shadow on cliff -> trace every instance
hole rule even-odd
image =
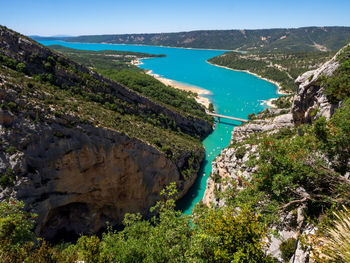
[[[199,195],[202,190],[201,187],[201,182],[203,179],[206,180],[208,176],[203,177],[202,175],[204,172],[204,168],[209,162],[206,158],[202,163],[196,179],[193,185],[192,186],[183,198],[179,199],[176,203],[176,209],[183,211],[187,210],[188,209],[192,206],[194,198]]]

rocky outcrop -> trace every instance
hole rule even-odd
[[[324,93],[324,87],[321,87],[320,82],[320,76],[331,76],[335,70],[339,67],[339,63],[337,62],[336,58],[341,51],[339,51],[332,59],[325,63],[318,69],[306,72],[300,76],[294,82],[299,86],[294,97],[291,111],[293,115],[294,122],[297,126],[304,123],[312,123],[313,120],[317,119],[322,116],[326,117],[328,119],[332,116],[335,110],[340,105],[335,105],[330,103]]]
[[[223,205],[225,201],[224,199],[217,199],[214,194],[216,191],[223,192],[230,183],[235,183],[238,187],[242,187],[242,179],[249,179],[252,173],[256,172],[256,167],[248,167],[246,164],[250,156],[256,155],[256,146],[247,145],[242,146],[245,150],[243,155],[237,153],[237,148],[230,148],[230,147],[223,149],[219,156],[212,162],[212,174],[207,181],[207,187],[202,202],[209,206],[212,204],[219,206]],[[295,126],[293,124],[292,114],[288,113],[271,118],[253,121],[241,126],[236,126],[232,132],[232,139],[231,143],[236,142],[240,142],[250,135],[256,132],[264,132],[275,133],[278,129]],[[226,179],[226,184],[221,183],[217,183],[215,178]]]

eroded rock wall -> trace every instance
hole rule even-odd
[[[9,142],[18,142],[16,148],[21,149],[21,153],[9,154],[4,152],[0,154],[0,167],[11,167],[19,177],[14,187],[4,189],[0,193],[0,200],[10,196],[24,201],[31,210],[38,214],[38,220],[37,232],[50,241],[60,233],[69,233],[73,234],[88,233],[96,233],[108,223],[113,224],[120,224],[125,214],[139,212],[145,216],[150,215],[149,210],[159,198],[160,191],[171,182],[176,181],[180,188],[180,194],[184,194],[193,181],[181,178],[179,165],[168,159],[166,155],[148,144],[115,131],[84,125],[68,128],[56,123],[32,125],[29,121],[17,119],[10,130],[0,126],[1,137]]]
[[[297,78],[295,82],[298,86],[295,96],[294,95],[291,111],[293,115],[293,119],[296,126],[300,125],[304,123],[312,123],[313,120],[317,119],[322,116],[326,117],[328,119],[332,116],[335,110],[340,105],[331,104],[324,93],[324,87],[321,86],[320,76],[332,76],[333,72],[339,67],[339,63],[337,62],[336,58],[340,51],[332,58],[332,59],[325,63],[318,69],[306,72]]]

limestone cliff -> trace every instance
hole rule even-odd
[[[14,170],[18,178],[14,187],[7,187],[0,192],[0,199],[11,197],[22,200],[31,207],[32,211],[39,214],[37,232],[47,239],[52,240],[58,232],[63,238],[65,234],[95,233],[105,226],[106,222],[113,224],[120,223],[125,213],[134,213],[139,212],[144,215],[149,215],[149,209],[158,200],[160,191],[171,182],[177,182],[182,195],[188,188],[194,180],[183,180],[179,171],[182,167],[169,160],[166,155],[153,147],[141,141],[107,129],[98,128],[83,124],[73,128],[64,127],[56,122],[50,123],[33,125],[25,119],[17,118],[11,126],[13,130],[0,128],[2,141],[16,146],[18,153],[12,153],[1,152],[0,161],[1,168],[10,167]],[[183,160],[187,157],[184,152]]]
[[[334,114],[335,109],[339,107],[339,104],[333,104],[329,102],[324,92],[324,88],[320,84],[320,76],[332,76],[334,71],[339,67],[339,62],[337,61],[337,57],[342,50],[340,50],[332,59],[325,63],[320,67],[318,69],[306,72],[297,78],[295,82],[298,86],[296,93],[293,100],[293,104],[291,110],[293,117],[294,122],[297,126],[304,123],[310,123],[314,120],[322,116],[326,117],[328,119]]]
[[[165,105],[161,105],[66,58],[13,31],[0,26],[0,202],[10,197],[24,201],[30,211],[38,214],[36,232],[48,240],[55,240],[86,233],[96,233],[105,227],[108,221],[111,225],[121,224],[125,213],[139,212],[146,217],[150,215],[149,208],[154,205],[159,198],[160,191],[171,182],[177,182],[180,197],[185,194],[194,181],[201,162],[204,156],[204,150],[198,139],[206,136],[212,129],[210,123],[198,117],[175,111]]]

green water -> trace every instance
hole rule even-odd
[[[141,68],[152,70],[154,73],[166,78],[205,89],[210,91],[212,95],[207,95],[213,104],[217,113],[246,119],[248,114],[253,112],[256,113],[267,107],[261,102],[277,96],[277,87],[270,83],[247,73],[234,71],[219,67],[213,66],[206,62],[207,59],[224,53],[224,51],[214,50],[202,50],[147,46],[125,45],[98,44],[76,43],[69,43],[57,41],[41,41],[40,43],[47,45],[58,44],[77,49],[94,50],[119,50],[141,52],[153,54],[164,54],[167,56],[160,58],[144,59]],[[241,124],[235,121],[222,119],[220,123],[216,125],[214,132],[207,137],[203,142],[206,152],[206,156],[195,183],[186,196],[177,203],[178,208],[182,210],[184,214],[190,214],[195,204],[201,200],[204,194],[207,179],[211,171],[211,163],[224,147],[228,147],[231,136],[231,132],[235,125]]]

